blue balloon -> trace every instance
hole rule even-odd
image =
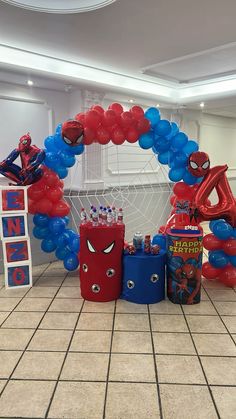
[[[49,224],[49,229],[51,232],[52,233],[57,235],[58,234],[62,233],[65,229],[66,223],[63,218],[59,217],[54,217],[50,219]]]
[[[38,239],[45,239],[50,233],[49,229],[46,227],[41,227],[37,226],[33,228],[33,236]]]
[[[55,130],[55,134],[61,134],[62,128],[62,123],[59,123],[56,128]]]
[[[33,221],[36,226],[41,227],[47,227],[49,222],[49,217],[46,215],[38,213],[36,213],[33,218]]]
[[[175,167],[186,167],[188,160],[188,158],[186,154],[182,151],[179,151],[174,154],[174,161]]]
[[[170,134],[171,132],[171,125],[169,121],[162,119],[164,120],[160,120],[155,127],[155,133],[160,136],[165,136]]]
[[[64,260],[64,265],[65,269],[69,271],[73,271],[77,269],[79,265],[79,263],[78,256],[74,253],[70,253]]]
[[[147,109],[145,113],[145,117],[150,121],[152,127],[153,127],[159,122],[160,118],[160,113],[158,109],[154,107],[151,107]]]
[[[67,248],[69,247],[58,247],[56,250],[55,254],[57,258],[57,259],[62,260],[63,260],[72,252]]]
[[[174,151],[176,150],[180,150],[187,144],[188,140],[188,138],[186,134],[182,132],[177,133],[175,136],[171,138],[171,146]]]
[[[173,121],[172,123],[171,121],[171,136],[175,136],[179,131],[179,127],[177,123]]]
[[[215,223],[213,227],[213,234],[218,238],[222,240],[226,240],[232,236],[233,230],[232,226],[225,221],[217,220],[219,221]]]
[[[64,221],[67,226],[70,222],[70,218],[67,216],[65,216],[61,218],[64,220]]]
[[[73,252],[78,253],[80,249],[80,240],[79,235],[78,237],[74,237],[69,243],[68,245],[69,249]]]
[[[232,256],[229,256],[229,260],[231,264],[235,267],[236,267],[236,255]]]
[[[186,184],[191,185],[197,184],[196,183],[198,178],[193,176],[188,170],[185,170],[185,172],[183,176],[183,180]]]
[[[48,136],[44,141],[45,148],[49,151],[47,152],[53,152],[58,151],[58,150],[54,141],[54,136]]]
[[[63,139],[61,133],[56,133],[54,136],[54,142],[56,146],[59,150],[61,150],[65,149],[64,146],[65,144],[66,146],[66,144]]]
[[[173,182],[178,182],[182,179],[185,172],[185,169],[183,168],[172,168],[174,169],[170,169],[169,174],[169,179]]]
[[[187,154],[188,156],[194,152],[195,152],[199,150],[199,146],[198,146],[197,142],[193,141],[194,140],[189,140],[183,148],[183,152]]]
[[[166,250],[166,236],[162,234],[155,234],[157,235],[153,236],[152,243],[153,245],[156,244],[160,246],[162,248],[160,249]]]
[[[232,237],[236,239],[236,228],[234,228],[232,233]]]
[[[169,153],[167,150],[166,152],[160,153],[159,152],[158,159],[158,160],[160,163],[165,165],[168,164],[169,160]]]
[[[54,237],[54,241],[57,247],[66,247],[68,244],[70,240],[70,236],[66,233],[66,231],[65,229],[63,233],[58,235]]]
[[[57,166],[59,167],[55,168],[55,170],[58,175],[60,179],[63,179],[67,177],[68,173],[68,169],[64,166],[65,167],[61,166]]]
[[[211,251],[209,258],[209,261],[212,266],[216,268],[222,268],[226,266],[228,264],[229,260],[229,259],[225,253],[221,250]]]
[[[70,148],[70,153],[74,155],[80,155],[84,152],[85,148],[83,144],[79,144],[81,145],[74,146]]]
[[[165,137],[159,137],[155,140],[154,141],[154,145],[156,148],[160,153],[165,152],[169,150],[171,145],[170,140],[169,140]]]
[[[68,237],[72,240],[75,238],[78,238],[79,236],[79,234],[72,229],[66,229],[65,231]]]
[[[60,153],[60,159],[62,166],[68,167],[72,167],[75,163],[76,161],[75,156],[70,153],[68,153],[64,151]]]
[[[53,239],[49,238],[45,239],[44,238],[41,244],[41,248],[44,252],[49,253],[54,252],[56,248],[56,244],[54,243]]]
[[[148,133],[143,133],[139,138],[139,143],[140,147],[144,149],[148,149],[152,147],[153,147],[154,143],[154,139],[152,134]]]
[[[44,164],[48,167],[52,169],[54,169],[59,163],[58,151],[52,152],[48,152],[50,151],[46,152],[46,156],[44,162]]]
[[[225,220],[223,219],[217,219],[215,220],[211,220],[209,224],[209,227],[212,232],[213,232],[214,225],[220,221],[225,222]]]

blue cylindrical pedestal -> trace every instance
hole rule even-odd
[[[159,302],[165,298],[165,271],[166,253],[162,249],[159,255],[146,254],[141,251],[136,253],[135,255],[125,255],[123,259],[123,289],[121,298],[139,304],[151,304]]]

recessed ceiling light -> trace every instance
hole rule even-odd
[[[33,86],[34,84],[35,83],[31,80],[27,80],[28,87],[29,86]]]
[[[159,108],[160,106],[159,102],[157,105],[156,103],[156,107]]]
[[[199,106],[202,108],[204,108],[205,104],[204,102],[201,102]]]
[[[128,102],[130,103],[134,103],[135,102],[134,99],[129,99]]]
[[[65,14],[86,12],[98,9],[106,6],[116,1],[117,0],[69,0],[65,1],[59,0],[15,0],[2,0],[5,2],[10,4],[14,6],[20,7],[31,10],[40,12]]]

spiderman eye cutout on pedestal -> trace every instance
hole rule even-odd
[[[101,251],[106,254],[112,253],[111,252],[113,249],[115,245],[115,244],[114,240],[111,244]],[[89,250],[91,253],[95,253],[96,251],[95,249],[89,240],[87,238],[87,246]]]
[[[188,169],[191,174],[196,177],[200,177],[205,176],[208,172],[210,168],[210,163],[208,154],[204,152],[195,152],[190,155],[189,160]]]

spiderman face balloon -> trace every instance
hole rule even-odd
[[[199,151],[192,153],[189,158],[188,169],[191,174],[196,177],[201,177],[205,176],[208,172],[210,168],[210,163],[208,154],[204,152],[200,152]]]
[[[22,136],[19,141],[19,147],[18,147],[20,152],[25,151],[27,151],[29,148],[31,144],[31,138],[29,134],[25,134],[27,135]]]
[[[101,302],[110,301],[119,298],[121,292],[122,274],[122,255],[124,243],[124,225],[104,226],[94,226],[90,223],[80,226],[80,273],[81,291],[82,297],[87,300]]]
[[[84,130],[83,125],[79,122],[75,120],[70,120],[63,123],[62,128],[62,137],[65,143],[73,147],[78,145],[82,143],[83,139]]]

